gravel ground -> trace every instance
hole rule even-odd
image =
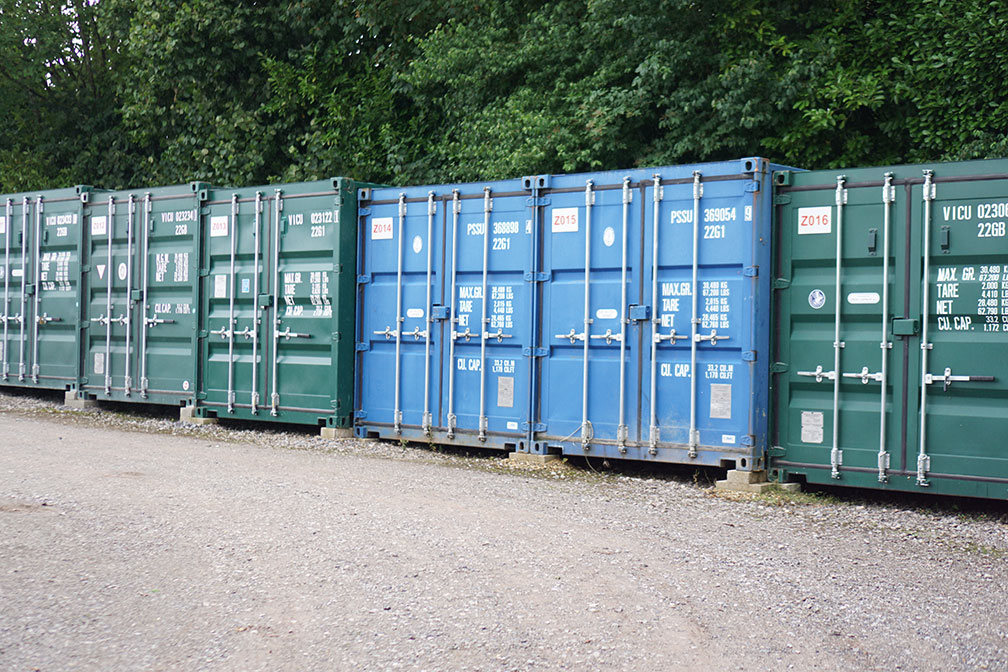
[[[52,400],[0,393],[0,670],[208,669],[213,670],[695,670],[748,669],[894,670],[1008,669],[1008,512],[999,504],[917,506],[915,500],[813,495],[726,496],[676,473],[599,472],[566,464],[519,466],[497,457],[440,452],[371,441],[323,440],[302,432],[184,426],[162,415],[63,410]]]

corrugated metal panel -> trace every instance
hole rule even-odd
[[[779,175],[776,271],[775,360],[774,463],[783,477],[797,474],[812,482],[987,497],[1008,498],[1008,457],[1002,441],[1008,433],[1008,363],[1003,356],[1008,325],[1008,162],[994,161],[909,166]]]
[[[765,449],[769,278],[758,270],[769,266],[769,164],[758,158],[734,162],[567,176],[535,176],[519,181],[374,190],[361,215],[358,427],[361,434],[507,448],[529,452],[555,452],[762,468]]]
[[[202,297],[198,412],[225,417],[237,417],[347,427],[351,424],[354,307],[356,190],[359,183],[339,178],[331,180],[236,189],[211,189],[202,194],[203,249],[201,255]]]
[[[198,192],[203,186],[194,184],[94,194],[87,205],[83,232],[87,251],[83,283],[85,335],[82,366],[81,395],[106,400],[177,404],[193,396],[195,388],[195,367],[192,355],[195,349],[198,221]]]
[[[78,292],[79,288],[83,207],[81,195],[90,192],[89,186],[27,194],[19,194],[0,197],[0,234],[3,246],[3,338],[0,342],[0,367],[4,384],[70,390],[77,385],[80,313]]]

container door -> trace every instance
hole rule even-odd
[[[35,202],[35,235],[34,289],[31,333],[29,337],[32,351],[31,379],[39,385],[55,389],[65,389],[76,385],[78,373],[79,296],[78,292],[80,275],[81,201],[77,196],[46,201],[41,195]]]
[[[513,449],[525,448],[523,437],[528,428],[531,358],[524,355],[532,340],[532,286],[530,268],[536,237],[525,193],[496,193],[488,187],[479,192],[470,192],[448,202],[451,247],[448,277],[448,302],[451,318],[447,358],[444,367],[445,388],[441,396],[448,439],[463,434],[492,446]]]
[[[135,252],[134,243],[137,208],[134,197],[118,201],[110,194],[105,201],[92,203],[86,224],[89,242],[88,305],[89,333],[83,380],[85,390],[99,398],[125,398],[133,394],[135,370],[132,357],[132,349],[135,344],[134,328],[135,313],[130,290],[135,276]]]
[[[901,446],[905,439],[901,412],[906,398],[902,382],[912,373],[905,356],[916,329],[914,319],[908,315],[913,298],[904,278],[908,228],[908,189],[894,187],[892,175],[879,175],[877,181],[849,185],[842,175],[833,186],[793,194],[793,206],[783,209],[778,224],[778,312],[786,318],[778,327],[778,358],[788,363],[787,383],[779,393],[787,399],[787,415],[779,420],[779,431],[789,447],[784,461],[814,465],[838,479],[847,474],[875,474],[884,482],[891,467],[901,468]]]
[[[30,259],[29,255],[32,207],[28,198],[24,197],[19,200],[8,198],[4,202],[3,223],[4,257],[3,276],[4,308],[3,313],[3,343],[0,358],[2,362],[2,378],[5,383],[24,382],[30,379],[29,357],[31,353],[26,352],[26,329],[30,330],[32,321],[27,315],[32,306],[29,294]]]
[[[272,324],[268,324],[269,350],[266,354],[268,365],[269,409],[271,416],[315,423],[335,412],[337,375],[333,368],[333,344],[336,333],[333,320],[332,297],[336,287],[336,264],[338,208],[336,193],[328,186],[320,193],[300,195],[294,191],[275,191],[271,205],[271,254],[267,262],[271,290]]]
[[[133,363],[140,398],[166,401],[171,404],[194,394],[193,376],[195,368],[192,360],[196,314],[193,293],[198,232],[198,214],[194,194],[183,197],[155,197],[148,193],[140,197],[135,247],[138,251],[137,279],[132,288],[134,334],[132,339]]]
[[[252,415],[271,410],[266,386],[269,380],[269,351],[273,342],[273,328],[270,312],[273,298],[269,291],[272,219],[270,205],[280,203],[276,198],[267,200],[261,192],[256,192],[254,198],[241,200],[239,193],[223,194],[229,197],[205,205],[203,230],[207,272],[204,289],[205,305],[205,341],[201,404],[212,407],[221,418],[244,409]]]
[[[543,437],[551,444],[563,439],[594,455],[622,454],[639,441],[638,404],[639,375],[638,340],[639,330],[629,322],[639,298],[640,213],[642,193],[627,178],[620,184],[599,184],[587,179],[583,191],[554,191],[549,194],[550,206],[545,209],[544,256],[548,281],[543,288],[543,342],[548,345],[548,357],[543,366],[540,411],[546,427]]]
[[[435,426],[443,427],[438,398],[441,388],[441,329],[435,329],[432,315],[441,301],[444,219],[438,215],[445,205],[436,201],[431,191],[426,198],[409,198],[401,193],[398,200],[373,204],[374,214],[366,224],[364,241],[367,301],[361,316],[365,356],[360,375],[363,381],[361,405],[368,424],[375,422],[391,428],[393,435],[413,438],[430,437]],[[479,338],[478,323],[470,324],[470,340]]]
[[[766,316],[757,313],[759,259],[765,246],[760,241],[759,175],[719,177],[694,171],[692,180],[679,179],[649,186],[645,193],[645,296],[649,296],[652,313],[642,373],[643,403],[642,436],[648,455],[669,461],[719,465],[728,460],[746,470],[760,467],[752,462],[760,449],[754,442],[762,432],[757,425],[765,397],[757,370],[757,345]]]
[[[921,296],[914,308],[920,310],[920,346],[911,356],[920,367],[912,382],[909,418],[917,430],[909,447],[908,474],[921,488],[935,486],[944,491],[950,487],[945,477],[971,479],[976,485],[976,494],[1004,496],[1008,482],[1008,455],[1003,448],[1008,429],[1008,359],[1004,358],[1008,339],[1008,198],[1008,181],[1002,179],[942,180],[941,168],[925,171],[923,184],[913,185],[914,220],[920,222],[920,238],[914,241],[913,283],[921,285]]]

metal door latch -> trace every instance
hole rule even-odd
[[[937,381],[943,382],[943,390],[947,391],[952,382],[995,382],[995,376],[989,376],[952,375],[951,368],[946,367],[944,371],[943,375],[925,374],[925,384],[932,384]]]
[[[285,331],[281,331],[277,330],[274,331],[274,337],[278,338],[282,337],[288,340],[291,338],[310,338],[312,335],[305,333],[299,333],[291,332],[289,325]]]
[[[510,338],[513,336],[509,334],[503,334],[502,329],[499,328],[496,333],[488,332],[483,332],[483,338],[487,340],[495,338],[498,342],[498,343],[502,342],[504,338]]]
[[[862,384],[866,384],[871,380],[878,382],[882,381],[882,372],[870,373],[868,367],[866,366],[858,373],[842,373],[843,377],[850,378],[861,379]]]
[[[706,335],[697,334],[695,337],[696,342],[710,341],[711,345],[715,345],[720,340],[729,340],[730,336],[719,336],[716,330],[712,330],[710,334]]]
[[[213,335],[220,335],[222,339],[226,339],[231,338],[233,334],[231,330],[226,327],[222,327],[222,328],[208,332]]]
[[[38,325],[44,325],[50,322],[58,322],[62,321],[61,318],[55,317],[51,317],[46,313],[42,313],[44,314],[38,317]]]
[[[598,334],[589,336],[592,339],[605,339],[607,344],[611,344],[613,341],[620,342],[622,341],[622,334],[614,334],[611,329],[607,329],[605,334]]]
[[[155,317],[145,318],[146,326],[151,327],[155,326],[159,324],[173,324],[175,321],[171,319],[166,319]]]
[[[668,335],[657,332],[654,335],[654,342],[659,344],[663,341],[667,340],[674,344],[677,340],[688,339],[690,335],[684,334],[677,334],[675,329],[672,329]]]
[[[468,326],[464,332],[452,331],[452,339],[464,338],[468,343],[475,335]]]
[[[835,379],[835,371],[824,371],[822,366],[818,365],[814,371],[797,371],[796,374],[802,376],[814,377],[817,382],[821,382],[826,379],[831,381]]]
[[[569,339],[572,345],[573,344],[580,340],[581,341],[585,340],[585,333],[576,333],[573,327],[568,334],[559,334],[555,335],[556,338],[561,339]]]
[[[393,336],[398,336],[398,331],[392,331],[390,327],[386,325],[386,328],[382,331],[374,331],[373,333],[376,335],[385,335],[386,340],[390,340]]]

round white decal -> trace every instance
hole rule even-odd
[[[190,384],[188,380],[184,380],[182,386],[184,391],[188,391],[190,386]]]
[[[820,309],[825,305],[826,297],[823,291],[819,289],[813,289],[808,296],[808,302],[811,307],[816,310]]]
[[[127,265],[124,263],[120,263],[117,269],[118,278],[121,280],[125,280],[127,275]]]
[[[415,236],[412,244],[412,248],[415,253],[419,254],[423,248],[423,239],[419,236]]]
[[[615,232],[612,226],[605,228],[603,235],[603,240],[604,244],[608,247],[612,246],[615,240]]]

